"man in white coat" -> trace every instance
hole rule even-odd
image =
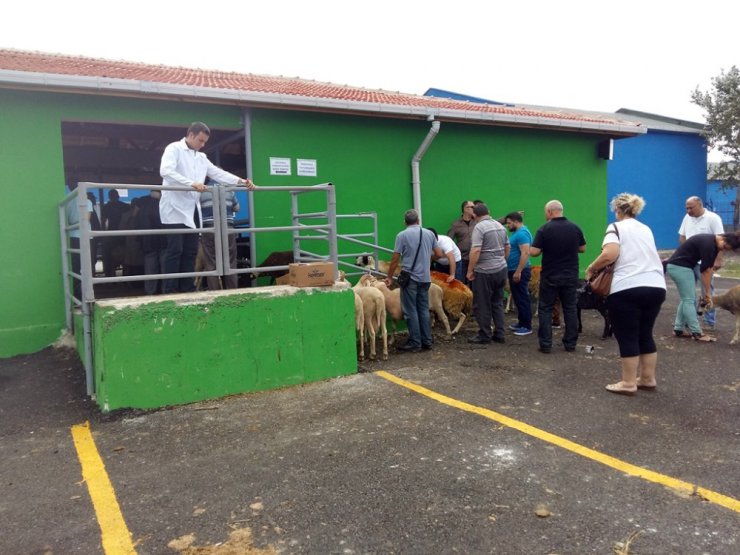
[[[199,199],[201,192],[206,189],[205,183],[206,177],[223,184],[244,186],[251,191],[256,187],[250,179],[244,179],[225,171],[211,163],[203,152],[199,152],[206,144],[210,136],[210,130],[207,125],[201,122],[195,122],[190,125],[184,138],[167,146],[161,159],[160,174],[163,179],[163,185],[189,187],[191,191],[179,191],[163,190],[159,206],[162,227],[170,229],[198,229],[201,223]],[[167,244],[165,254],[165,273],[185,273],[194,272],[199,239],[198,233],[167,235]],[[193,277],[167,279],[163,280],[163,293],[190,292],[195,290]]]

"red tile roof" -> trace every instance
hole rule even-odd
[[[486,114],[498,114],[524,118],[539,118],[552,121],[553,126],[578,127],[578,122],[621,127],[623,132],[641,133],[640,126],[632,122],[573,111],[535,109],[502,105],[494,105],[379,90],[374,90],[303,79],[145,64],[139,63],[7,49],[0,49],[0,75],[3,70],[57,75],[130,80],[234,91],[282,95],[281,101],[284,106],[287,97],[310,98],[436,110],[448,110],[477,113],[483,120]],[[547,121],[542,121],[531,125],[547,126]]]

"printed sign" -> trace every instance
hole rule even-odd
[[[297,159],[297,176],[306,176],[317,177],[317,163],[315,159]]]
[[[291,175],[291,163],[290,158],[284,158],[270,157],[270,175]]]

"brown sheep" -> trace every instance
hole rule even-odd
[[[737,344],[740,340],[740,285],[738,285],[733,287],[725,293],[721,295],[714,295],[711,299],[712,306],[722,308],[736,316],[735,332],[730,344]]]
[[[468,315],[472,315],[473,297],[472,291],[464,284],[456,279],[448,283],[448,274],[436,271],[431,271],[432,282],[441,288],[443,293],[443,307],[446,312],[459,321],[456,326],[450,333],[455,334],[460,330]]]

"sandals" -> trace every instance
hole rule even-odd
[[[718,339],[707,334],[694,332],[690,335],[694,340],[702,342],[714,342]]]
[[[606,390],[612,393],[629,396],[634,396],[639,386],[637,386],[634,390],[628,389],[624,387],[623,382],[619,382],[607,385]]]

